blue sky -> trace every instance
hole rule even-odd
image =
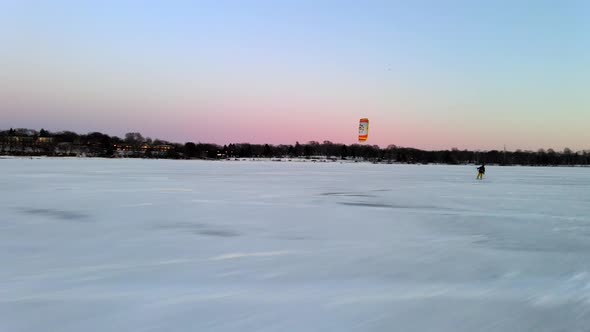
[[[111,1],[4,1],[0,6],[0,41],[5,46],[0,54],[0,105],[2,127],[40,127],[86,131],[96,130],[120,135],[128,131],[141,131],[145,135],[179,141],[206,141],[224,143],[243,141],[278,143],[327,139],[347,143],[355,142],[358,117],[371,118],[371,144],[394,144],[431,149],[452,147],[490,149],[507,145],[513,149],[561,148],[590,149],[590,137],[584,125],[590,120],[589,99],[584,91],[590,80],[589,2],[581,1]]]

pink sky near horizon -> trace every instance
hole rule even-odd
[[[359,112],[360,116],[348,113],[341,116],[312,111],[300,112],[275,113],[271,111],[255,112],[248,109],[219,111],[212,113],[187,110],[167,114],[162,111],[145,112],[129,111],[100,113],[92,110],[76,112],[66,112],[65,115],[53,116],[48,120],[36,118],[39,113],[35,111],[28,112],[18,107],[13,107],[14,113],[4,114],[16,120],[6,123],[7,127],[43,128],[55,131],[64,130],[73,130],[81,133],[98,131],[113,135],[123,136],[127,132],[141,132],[145,137],[158,138],[181,143],[190,141],[197,142],[223,144],[247,142],[253,143],[290,144],[328,140],[336,143],[357,144],[358,123],[359,117],[368,117],[370,121],[370,130],[369,139],[365,144],[377,145],[384,147],[393,144],[399,146],[433,150],[455,148],[477,150],[501,150],[505,144],[508,150],[532,150],[552,148],[558,150],[568,147],[578,151],[586,148],[572,143],[566,131],[556,128],[548,131],[543,140],[534,135],[534,128],[524,129],[516,123],[508,123],[501,129],[491,126],[474,126],[472,119],[451,115],[445,120],[450,126],[440,126],[441,119],[434,117],[429,118],[419,114],[412,115],[397,114],[387,117],[371,112]],[[583,122],[570,127],[584,127]],[[58,112],[47,111],[53,114]]]

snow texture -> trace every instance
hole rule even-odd
[[[0,159],[0,331],[98,331],[418,331],[589,331],[590,325],[590,168],[487,167],[486,178],[477,182],[475,166],[378,165],[363,163],[290,163],[286,162],[63,159]]]

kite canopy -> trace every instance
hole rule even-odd
[[[359,142],[363,142],[367,141],[368,137],[369,127],[369,120],[366,118],[362,118],[359,122],[359,134],[358,138]]]

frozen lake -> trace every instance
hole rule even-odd
[[[488,167],[485,181],[476,181],[474,166],[427,166],[324,163],[226,162],[146,160],[52,159],[0,159],[0,331],[97,331],[417,331],[588,331],[590,327],[590,168]]]

